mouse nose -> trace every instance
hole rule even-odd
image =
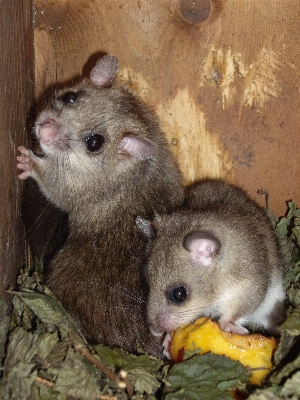
[[[59,134],[59,125],[56,120],[52,117],[47,117],[45,120],[38,124],[37,129],[37,135],[42,144],[46,145],[44,146],[49,146],[54,143],[57,139]]]

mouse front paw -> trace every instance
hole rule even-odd
[[[162,346],[163,344],[163,356],[167,358],[167,359],[171,359],[171,356],[169,352],[169,347],[172,339],[170,333],[166,333],[166,334],[163,341]]]
[[[249,334],[249,331],[245,328],[228,321],[227,322],[221,321],[219,321],[220,328],[224,331],[230,333],[234,333],[240,335],[244,335]]]
[[[29,177],[30,176],[33,169],[33,165],[34,165],[32,158],[33,158],[33,153],[29,150],[27,149],[23,146],[19,146],[18,149],[20,153],[20,155],[16,157],[18,162],[17,164],[17,168],[23,171],[23,172],[18,175],[19,180],[20,179],[25,179]]]

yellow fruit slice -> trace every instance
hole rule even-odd
[[[171,333],[171,341],[169,347],[169,353],[174,362],[181,362],[185,350],[190,350],[201,349],[200,354],[210,352],[221,355],[224,355],[234,360],[240,361],[245,366],[249,366],[251,373],[250,382],[259,386],[263,379],[270,371],[272,367],[272,356],[277,346],[276,340],[271,337],[268,338],[262,335],[258,334],[241,335],[224,332],[219,328],[218,324],[207,318],[199,318],[194,324],[180,328]]]

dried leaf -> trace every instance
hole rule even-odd
[[[285,274],[284,278],[285,288],[289,290],[289,288],[294,287],[299,290],[300,282],[300,262],[298,262],[288,270]],[[289,298],[292,303],[294,302],[297,303],[297,299],[294,298],[295,294],[291,295],[291,292]]]
[[[298,209],[295,202],[291,201],[292,202],[288,202],[288,212],[286,217],[282,217],[277,224],[275,232],[276,232],[279,238],[282,242],[282,251],[288,258],[291,254],[293,257],[293,262],[295,263],[300,260],[300,243],[296,239],[295,235],[291,234],[295,225],[295,220],[300,219],[300,209]]]
[[[291,378],[287,380],[282,389],[280,393],[283,397],[291,399],[292,398],[299,399],[300,397],[300,371],[297,371]]]
[[[300,226],[298,225],[296,226],[292,229],[293,236],[297,242],[297,243],[300,247]],[[296,222],[299,223],[299,221],[297,220],[295,221],[294,220],[294,224]]]
[[[35,380],[37,373],[34,369],[35,364],[27,361],[20,361],[12,368],[8,371],[7,376],[7,380],[11,389],[13,394],[12,398],[20,400],[27,400],[31,391],[31,385]]]
[[[294,308],[290,314],[288,315],[286,320],[280,327],[280,329],[285,331],[291,336],[296,336],[300,335],[300,306]]]
[[[296,359],[291,362],[290,362],[283,367],[278,371],[275,372],[270,378],[270,380],[273,384],[278,385],[282,384],[286,379],[291,377],[295,372],[299,371],[300,367],[300,354]]]
[[[124,369],[127,371],[143,369],[155,376],[163,364],[162,361],[150,356],[144,354],[138,355],[131,354],[121,349],[116,348],[114,349],[98,344],[100,345],[93,346],[100,358],[103,363],[109,366],[118,368],[119,369]]]
[[[174,365],[169,371],[167,378],[169,385],[164,389],[165,400],[186,399],[220,399],[224,400],[233,398],[232,391],[234,391],[241,382],[248,382],[247,370],[239,362],[231,360],[226,357],[216,355],[211,353],[208,353],[201,356],[194,356],[189,359]]]
[[[63,394],[59,393],[55,391],[51,388],[41,383],[37,382],[36,382],[32,385],[31,389],[30,400],[72,400],[67,396]]]
[[[47,324],[52,324],[59,328],[62,335],[63,340],[68,338],[68,333],[71,329],[77,331],[78,327],[74,320],[70,316],[65,310],[61,304],[55,299],[42,293],[32,292],[25,293],[21,292],[14,292],[34,313],[41,321]]]
[[[280,397],[276,394],[270,389],[266,389],[264,390],[258,389],[252,394],[248,397],[248,400],[282,400],[282,397]]]
[[[131,370],[129,373],[129,378],[134,388],[134,391],[139,392],[142,394],[146,394],[145,393],[149,395],[154,394],[161,385],[161,382],[156,379],[156,377],[147,372],[143,369],[139,369],[135,370]]]
[[[5,345],[7,340],[7,336],[10,318],[7,315],[7,305],[4,300],[0,300],[0,369],[2,366],[2,361],[4,357],[5,351]]]
[[[55,390],[68,396],[72,396],[77,399],[90,400],[96,399],[100,392],[97,381],[101,375],[97,373],[91,374],[81,356],[71,348],[69,348],[66,359],[62,363],[58,371],[54,387]],[[51,373],[52,367],[47,370]]]
[[[128,372],[130,381],[137,392],[144,393],[151,395],[161,386],[161,382],[159,379],[161,376],[159,370],[163,364],[161,360],[145,355],[137,355],[130,354],[121,349],[113,349],[100,345],[94,346],[94,347],[101,360],[104,364],[112,367],[118,370],[123,369]]]
[[[37,375],[37,363],[39,364],[50,354],[51,350],[58,340],[56,333],[48,333],[36,334],[28,332],[25,329],[18,327],[11,333],[5,362],[4,375],[4,379],[12,394],[12,398],[19,399],[27,399],[31,391],[31,386]]]
[[[278,366],[281,361],[285,358],[294,344],[296,339],[294,336],[290,336],[286,331],[283,331],[279,342],[278,347],[274,354],[274,366]]]

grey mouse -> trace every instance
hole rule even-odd
[[[264,209],[260,207],[240,188],[221,180],[207,179],[193,186],[187,190],[185,205],[180,211],[164,215],[157,215],[153,222],[138,217],[136,221],[139,228],[149,239],[148,277],[150,289],[148,304],[148,322],[153,333],[159,336],[164,332],[169,332],[192,322],[200,317],[207,316],[218,322],[222,330],[243,335],[248,333],[249,324],[257,329],[275,335],[279,334],[278,326],[285,317],[285,295],[282,276],[285,264],[275,232]]]
[[[118,69],[118,60],[112,56],[104,56],[97,63],[90,73],[90,79],[86,79],[77,85],[58,92],[53,102],[42,111],[35,124],[35,133],[44,156],[39,157],[20,145],[17,168],[22,170],[19,179],[25,179],[30,176],[36,181],[47,199],[69,215],[69,235],[46,269],[46,283],[69,312],[77,319],[84,334],[89,341],[123,348],[129,351],[135,351],[139,348],[152,354],[160,354],[160,341],[148,330],[146,318],[146,303],[148,288],[143,276],[142,263],[145,254],[146,240],[134,223],[137,215],[152,219],[155,211],[162,213],[173,210],[182,202],[184,193],[181,174],[177,168],[155,114],[125,87],[119,86],[115,81]]]

